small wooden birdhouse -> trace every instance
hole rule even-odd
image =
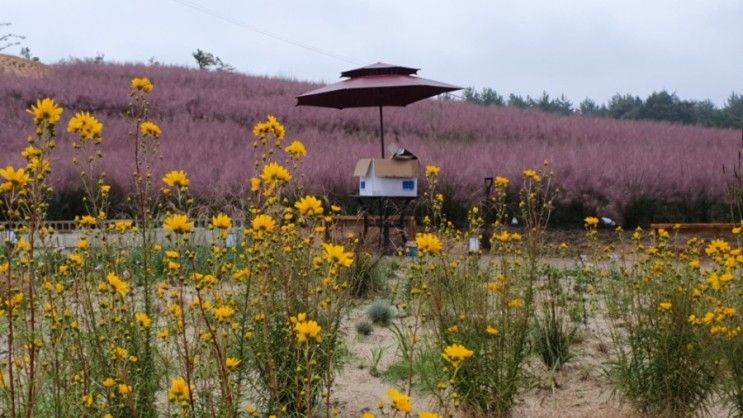
[[[364,196],[417,197],[418,178],[420,167],[419,162],[415,156],[402,148],[389,159],[361,159],[357,162],[354,172],[354,176],[359,177],[359,195]]]

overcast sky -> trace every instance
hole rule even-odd
[[[617,92],[645,96],[655,90],[666,89],[676,92],[681,98],[710,99],[722,105],[732,91],[743,92],[743,0],[483,0],[479,1],[395,0],[124,0],[1,0],[0,21],[13,22],[12,31],[26,36],[25,45],[44,62],[55,62],[68,57],[93,57],[100,51],[107,60],[144,62],[153,57],[161,63],[195,66],[191,53],[198,48],[214,53],[241,72],[326,82],[336,81],[340,71],[379,61],[421,68],[420,76],[463,86],[491,87],[502,93],[565,95],[576,103],[588,96],[602,103]],[[18,53],[18,47],[3,52]]]

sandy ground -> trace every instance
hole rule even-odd
[[[43,76],[48,72],[49,67],[39,62],[28,60],[18,57],[4,54],[0,54],[0,73],[8,73],[16,75],[39,77]]]
[[[518,397],[512,416],[544,418],[572,417],[633,418],[643,416],[633,410],[631,405],[622,402],[621,397],[612,393],[612,387],[603,372],[612,347],[608,324],[594,313],[589,315],[588,323],[581,325],[571,348],[575,356],[557,372],[549,371],[537,356],[532,355],[526,365],[530,378],[529,387]],[[375,412],[379,400],[388,401],[385,391],[395,385],[369,373],[373,349],[383,349],[384,354],[378,366],[379,372],[383,373],[397,359],[397,340],[389,329],[375,326],[371,336],[358,336],[354,325],[364,318],[366,309],[372,301],[365,301],[360,305],[355,307],[344,321],[343,326],[350,352],[350,357],[337,377],[333,393],[342,417],[359,417],[366,409]],[[435,410],[435,400],[429,395],[413,392],[414,411]],[[709,413],[705,416],[720,418],[728,416],[725,408],[711,401]],[[568,261],[564,259],[555,259],[560,266],[565,267]]]

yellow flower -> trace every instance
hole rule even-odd
[[[141,122],[140,129],[140,133],[144,136],[151,136],[155,138],[159,138],[162,132],[159,126],[153,122],[149,121]]]
[[[252,219],[252,227],[253,231],[257,232],[266,233],[270,233],[274,232],[276,224],[275,220],[269,215],[265,214],[261,214]]]
[[[30,180],[30,177],[22,167],[16,170],[13,166],[8,166],[4,169],[0,169],[0,176],[7,181],[8,186],[3,187],[3,189],[8,191],[15,187],[22,188],[26,187],[26,186]]]
[[[124,281],[117,275],[112,272],[108,273],[107,280],[108,282],[121,297],[125,297],[129,290],[128,284]]]
[[[231,218],[227,215],[223,213],[220,213],[212,218],[211,227],[223,230],[227,230],[231,229],[233,224]]]
[[[116,384],[114,379],[110,377],[107,377],[102,383],[103,386],[107,388],[111,388],[112,387]]]
[[[123,396],[125,397],[129,395],[132,391],[132,385],[120,384],[118,386],[119,393]]]
[[[532,179],[535,182],[539,182],[541,181],[541,177],[538,173],[538,172],[532,169],[528,169],[523,171],[523,173],[522,173],[524,177]]]
[[[253,132],[256,137],[264,138],[266,134],[271,133],[280,141],[284,139],[285,135],[285,129],[283,125],[278,121],[278,119],[271,115],[269,115],[266,121],[257,123],[254,128]]]
[[[661,311],[665,312],[671,310],[672,306],[672,303],[670,302],[665,301],[659,303],[658,310]]]
[[[35,105],[32,105],[28,112],[34,115],[34,123],[37,125],[45,121],[51,125],[58,123],[61,118],[63,108],[59,107],[52,98],[43,98],[45,99],[37,100]]]
[[[281,184],[289,182],[292,178],[292,177],[288,170],[279,164],[274,162],[272,162],[264,166],[261,176],[262,180],[269,183],[274,183]]]
[[[189,401],[191,398],[191,389],[185,379],[181,377],[178,377],[173,379],[171,383],[171,387],[168,394],[168,400],[171,402],[178,402]]]
[[[694,269],[699,269],[701,265],[701,263],[699,259],[697,257],[689,262],[689,266]]]
[[[213,309],[212,311],[215,317],[219,321],[225,321],[232,317],[235,312],[234,308],[226,305],[223,305]]]
[[[705,251],[708,256],[713,256],[719,253],[725,253],[730,251],[730,245],[725,241],[721,239],[715,239],[706,247]]]
[[[445,348],[444,352],[442,353],[442,357],[456,368],[460,366],[463,361],[474,356],[474,352],[468,349],[460,344],[452,344]]]
[[[496,176],[495,179],[495,183],[497,187],[501,188],[505,188],[509,185],[510,181],[507,177],[500,176]]]
[[[307,155],[307,151],[303,143],[297,140],[295,140],[288,146],[284,149],[292,158],[299,159],[304,157]]]
[[[118,232],[123,233],[133,228],[133,221],[129,220],[124,220],[122,221],[117,221],[113,224],[108,226],[111,229],[113,229]]]
[[[441,252],[442,248],[442,244],[438,237],[431,233],[418,233],[416,236],[416,243],[418,248],[422,254],[436,254]]]
[[[152,320],[146,313],[142,312],[137,312],[135,315],[135,320],[139,323],[145,328],[149,328],[152,324]]]
[[[131,86],[132,90],[136,90],[141,91],[147,93],[151,92],[154,88],[154,86],[148,78],[144,77],[140,78],[133,78],[131,82]]]
[[[302,216],[319,216],[324,213],[324,209],[320,200],[313,196],[307,195],[296,202],[294,206],[297,208]]]
[[[389,389],[387,392],[388,397],[392,400],[392,408],[398,411],[408,413],[412,411],[412,404],[410,396],[404,394],[395,389]]]
[[[232,357],[228,357],[225,361],[225,365],[229,370],[233,370],[238,367],[241,362],[241,361],[237,359]]]
[[[165,184],[171,187],[185,188],[189,186],[190,182],[186,172],[182,170],[173,170],[165,175],[162,180]]]
[[[22,156],[28,160],[32,159],[31,158],[40,156],[43,153],[40,149],[33,146],[27,146],[21,153]]]
[[[30,251],[31,247],[30,243],[24,238],[22,238],[17,242],[15,247],[17,251],[23,251],[27,252]]]
[[[591,216],[584,218],[585,225],[588,227],[595,227],[598,225],[599,221],[600,220],[596,217]]]
[[[361,418],[375,418],[375,415],[373,413],[369,412],[364,412]]]
[[[105,184],[101,184],[99,188],[102,194],[106,194],[110,193],[111,187],[110,185]]]
[[[418,418],[442,418],[441,415],[434,413],[425,411],[418,413]]]
[[[514,298],[509,301],[507,305],[508,305],[509,308],[520,308],[524,307],[524,300],[519,298]]]
[[[731,232],[732,232],[733,235],[739,235],[743,231],[743,227],[739,226],[738,227],[734,227]]]
[[[337,245],[326,243],[322,244],[324,253],[323,258],[330,263],[340,265],[346,267],[350,267],[353,262],[353,253],[349,252],[345,252],[345,248],[341,245]]]
[[[250,180],[251,184],[251,192],[256,192],[260,190],[261,185],[261,181],[260,179],[256,177],[252,177]]]
[[[77,221],[80,226],[92,226],[96,225],[97,221],[96,218],[90,215],[85,215],[81,217]]]
[[[314,338],[318,342],[322,341],[320,336],[321,328],[317,322],[313,320],[306,320],[306,314],[302,313],[298,315],[299,319],[294,326],[294,330],[296,335],[297,341],[301,343],[307,342],[309,338]]]
[[[435,165],[427,165],[426,168],[426,174],[425,174],[427,177],[438,176],[440,173],[441,168]]]
[[[84,395],[82,398],[83,405],[88,408],[90,408],[93,406],[94,402],[94,398],[92,395],[88,394],[89,395]]]
[[[86,140],[90,140],[100,138],[102,134],[103,126],[101,122],[88,112],[77,112],[74,116],[68,123],[67,131],[71,133],[78,133],[81,139]]]
[[[190,233],[193,228],[193,223],[189,221],[188,216],[181,214],[174,214],[166,217],[164,224],[164,228],[169,231],[180,234]]]
[[[498,329],[495,327],[488,325],[486,328],[486,333],[492,336],[497,336],[499,333]]]

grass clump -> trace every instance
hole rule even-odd
[[[370,321],[376,325],[385,327],[389,326],[395,315],[394,309],[392,307],[387,301],[377,300],[371,304],[368,308],[366,312],[367,317]]]
[[[367,336],[371,334],[373,330],[373,325],[369,322],[365,320],[356,323],[355,327],[357,334],[365,336]]]

